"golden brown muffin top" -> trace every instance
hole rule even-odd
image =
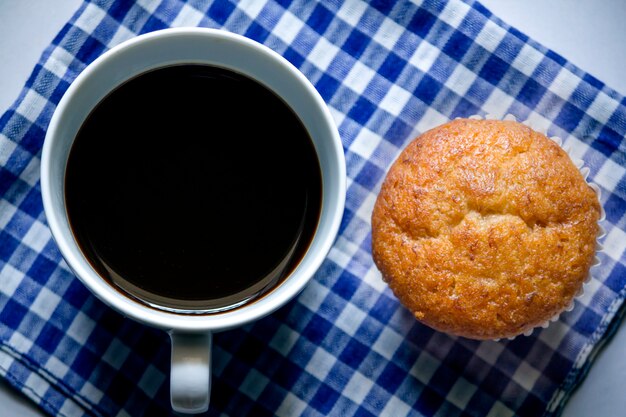
[[[520,123],[508,121],[458,119],[424,133],[409,144],[390,168],[375,205],[372,217],[372,251],[374,260],[385,280],[402,303],[413,312],[417,319],[438,330],[475,339],[489,339],[514,336],[539,325],[567,307],[582,285],[593,262],[601,209],[595,192],[590,188],[565,152],[552,140]]]

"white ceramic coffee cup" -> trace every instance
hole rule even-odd
[[[123,314],[143,323],[169,331],[172,343],[171,399],[174,410],[189,413],[203,412],[209,407],[211,359],[211,332],[229,329],[265,316],[283,305],[299,293],[315,273],[329,251],[338,231],[345,203],[345,162],[341,141],[329,111],[320,95],[305,77],[291,64],[272,50],[247,38],[224,31],[200,28],[179,28],[159,31],[136,37],[109,50],[87,67],[70,86],[58,105],[49,125],[42,153],[41,172],[42,195],[46,216],[53,236],[66,262],[80,280],[100,299]],[[318,227],[307,252],[293,272],[277,287],[264,296],[241,307],[216,314],[179,314],[153,308],[124,295],[113,287],[94,270],[75,241],[68,220],[64,196],[64,175],[70,148],[81,125],[92,109],[114,88],[130,78],[154,68],[183,63],[215,65],[245,74],[268,87],[285,100],[301,119],[313,140],[322,172],[322,208]]]

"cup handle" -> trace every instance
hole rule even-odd
[[[170,386],[171,404],[174,411],[182,413],[193,414],[204,412],[208,410],[211,385],[211,353],[212,333],[184,333],[173,331],[170,334],[172,348]]]

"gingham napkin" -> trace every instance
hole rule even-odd
[[[298,298],[264,320],[215,336],[212,403],[209,415],[452,416],[557,416],[570,393],[584,375],[596,351],[617,325],[624,301],[626,277],[626,189],[625,164],[626,100],[606,86],[500,21],[478,3],[458,1],[390,2],[232,1],[120,1],[94,0],[85,2],[45,52],[13,107],[0,120],[0,374],[50,414],[62,416],[170,416],[168,376],[170,347],[165,333],[127,320],[95,299],[64,265],[47,228],[40,195],[39,156],[48,121],[64,91],[85,65],[114,45],[138,34],[172,26],[203,26],[223,28],[262,42],[288,59],[306,75],[327,102],[339,128],[347,160],[348,182],[347,206],[338,239],[319,272]],[[544,125],[550,134],[562,137],[573,156],[582,158],[591,170],[591,180],[600,185],[607,218],[602,264],[575,307],[547,329],[511,341],[477,342],[441,334],[417,323],[384,285],[370,255],[370,212],[387,167],[405,144],[419,133],[450,118],[476,114],[513,115]]]

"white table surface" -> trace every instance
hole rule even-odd
[[[626,96],[626,0],[481,0],[493,13],[542,44],[562,55],[568,60]],[[81,0],[0,0],[0,108],[0,115],[14,101],[43,50],[79,6]],[[612,341],[600,354],[584,382],[568,403],[564,412],[564,417],[617,416],[626,415],[626,325],[622,325]],[[13,390],[6,382],[0,380],[0,417],[42,417],[42,413],[18,392]]]

